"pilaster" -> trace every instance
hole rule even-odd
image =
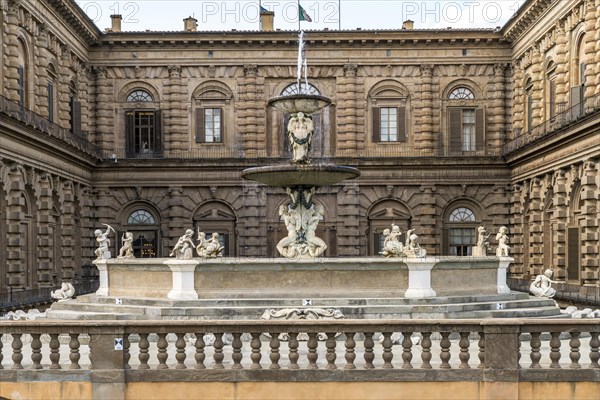
[[[25,256],[27,251],[31,251],[34,249],[26,249],[27,244],[22,240],[26,236],[25,225],[20,222],[25,219],[26,205],[24,194],[25,188],[24,170],[22,165],[16,163],[8,166],[7,181],[8,196],[7,211],[7,218],[6,222],[7,226],[7,261],[8,285],[15,289],[25,288],[27,285]]]
[[[524,186],[521,182],[512,186],[510,198],[510,213],[511,217],[510,222],[510,232],[512,233],[511,242],[511,254],[515,258],[515,262],[510,265],[509,270],[509,276],[514,277],[522,277],[526,272],[523,265],[523,219],[523,207],[522,202],[523,190]]]
[[[559,20],[556,24],[556,52],[555,61],[557,66],[556,69],[556,78],[557,82],[556,91],[556,104],[564,104],[568,103],[569,83],[569,66],[568,47],[567,45],[569,40],[568,35],[565,29],[565,23]]]
[[[493,150],[500,150],[505,141],[505,117],[504,110],[505,100],[504,96],[505,92],[505,76],[506,64],[496,63],[493,68],[493,76],[488,86],[488,96],[492,99],[486,113],[488,122],[486,132],[486,148]]]
[[[596,0],[585,0],[585,19],[586,41],[584,45],[584,54],[586,67],[585,70],[585,77],[586,81],[584,97],[589,98],[599,93],[596,89],[595,83],[596,81],[596,64],[595,66],[596,48],[597,45],[596,40],[596,25],[598,21],[600,10],[600,6],[596,7]]]
[[[510,136],[513,138],[524,131],[524,119],[525,115],[524,104],[524,92],[523,88],[524,82],[524,72],[521,61],[514,64],[513,72],[513,89],[512,100],[514,113],[513,120],[513,132]]]
[[[539,44],[535,43],[532,55],[532,61],[531,76],[533,84],[533,100],[532,121],[532,125],[529,129],[539,125],[544,121],[544,111],[545,107],[543,93],[543,82],[544,78],[543,73],[543,59],[539,49]]]
[[[61,46],[61,50],[60,63],[58,67],[58,79],[59,81],[55,89],[57,91],[56,102],[56,107],[58,110],[58,117],[56,122],[60,125],[70,129],[70,81],[71,71],[70,72],[71,65],[71,48],[68,46]]]
[[[416,212],[416,218],[418,222],[412,222],[418,228],[418,232],[421,246],[425,248],[428,253],[436,254],[435,248],[440,238],[436,237],[437,231],[436,206],[436,202],[435,198],[437,189],[435,185],[424,185],[418,188],[422,194],[419,197],[419,206]]]
[[[95,67],[94,71],[95,73],[96,94],[95,103],[95,108],[96,124],[95,128],[96,136],[96,144],[102,149],[107,150],[111,150],[114,144],[112,117],[110,93],[110,84],[108,80],[108,75],[106,67]]]
[[[581,208],[581,213],[584,219],[581,225],[581,240],[582,272],[581,277],[584,285],[594,286],[598,284],[599,276],[599,244],[598,239],[599,235],[598,216],[598,188],[597,184],[598,172],[598,160],[590,160],[584,161],[583,170],[583,175],[581,181],[581,200],[583,204]]]
[[[360,189],[359,185],[355,183],[343,185],[342,190],[338,192],[338,225],[337,229],[338,243],[338,256],[356,256],[361,254],[360,249],[361,242],[359,229],[360,223],[360,206],[359,201]]]
[[[419,124],[418,132],[415,136],[415,146],[419,149],[433,151],[435,146],[434,142],[433,127],[433,96],[432,89],[434,66],[432,65],[420,65],[421,78],[421,82],[419,86],[419,92],[418,96],[419,100],[415,108],[416,110],[418,106],[417,117]]]
[[[76,234],[74,231],[74,190],[72,181],[63,181],[60,190],[62,191],[61,200],[62,200],[60,221],[61,227],[61,243],[62,271],[57,271],[59,283],[65,280],[72,281],[78,273],[74,260],[74,235]]]
[[[543,232],[542,209],[542,203],[541,199],[542,195],[542,181],[538,178],[533,178],[530,183],[531,187],[530,192],[529,219],[528,223],[529,227],[529,273],[533,276],[543,273]]]
[[[164,102],[169,105],[162,110],[164,121],[163,128],[164,138],[163,145],[165,150],[182,150],[187,149],[188,145],[185,116],[187,107],[184,107],[183,101],[185,88],[182,84],[181,72],[182,68],[178,65],[172,65],[168,67],[168,77],[164,82]]]
[[[18,1],[10,0],[6,8],[6,15],[5,19],[7,26],[6,35],[4,39],[5,47],[5,51],[4,53],[6,58],[3,64],[6,68],[4,73],[6,97],[10,100],[17,102],[19,101],[18,86],[18,57],[19,53],[18,34],[18,28],[19,20],[18,15],[19,5]]]
[[[365,146],[363,141],[362,145],[358,143],[357,134],[357,85],[356,85],[358,66],[355,64],[345,64],[343,67],[343,76],[337,78],[337,94],[338,102],[336,110],[337,118],[337,148],[342,152],[355,151]]]
[[[40,282],[42,286],[50,286],[54,283],[51,279],[51,275],[53,264],[53,252],[54,240],[60,240],[53,235],[54,228],[51,224],[53,218],[52,213],[53,202],[52,193],[52,177],[46,173],[41,173],[38,178],[37,184],[38,188],[38,202],[37,206],[38,210],[38,219],[37,230],[38,234],[37,259]]]
[[[34,54],[34,67],[36,72],[34,82],[35,91],[36,95],[34,100],[35,102],[35,106],[34,111],[43,116],[48,116],[48,94],[47,90],[48,78],[48,73],[47,68],[49,63],[47,45],[49,32],[47,26],[41,25],[37,28],[39,29],[38,34],[35,39]]]
[[[248,64],[243,66],[244,76],[239,78],[238,83],[239,92],[235,115],[236,119],[237,134],[242,138],[244,151],[249,155],[256,154],[260,151],[265,149],[266,143],[266,136],[258,134],[259,127],[263,127],[265,123],[264,112],[266,105],[264,101],[264,85],[259,85],[257,80],[258,70],[258,66],[254,64]],[[229,132],[233,132],[233,127],[226,128]]]
[[[554,266],[555,280],[564,280],[566,276],[566,232],[568,221],[569,211],[568,207],[567,182],[566,172],[563,168],[554,172],[553,198],[554,212],[553,218],[554,224],[553,235],[552,239],[555,244],[553,258],[555,262]]]

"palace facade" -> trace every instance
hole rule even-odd
[[[50,287],[64,280],[77,281],[94,256],[94,230],[106,223],[118,230],[111,243],[114,256],[125,231],[133,232],[136,257],[166,257],[185,228],[220,233],[229,257],[275,257],[275,244],[287,233],[276,211],[287,199],[284,191],[241,180],[243,168],[287,162],[290,156],[285,131],[287,116],[266,106],[270,97],[297,92],[296,74],[298,32],[273,30],[272,14],[265,13],[262,31],[201,32],[192,17],[170,32],[121,32],[119,16],[113,16],[113,28],[102,33],[72,0],[3,0],[1,4],[0,46],[3,61],[0,78],[0,289]],[[332,98],[332,105],[315,116],[312,159],[357,167],[363,172],[359,179],[321,189],[315,197],[326,211],[317,234],[329,244],[326,256],[378,255],[384,229],[397,223],[403,232],[414,227],[429,255],[470,256],[476,241],[476,228],[483,225],[490,234],[490,255],[497,245],[495,235],[501,226],[508,227],[514,261],[509,276],[527,279],[551,267],[557,280],[584,287],[600,288],[600,0],[528,0],[502,29],[419,30],[408,22],[396,30],[310,31],[306,33],[309,91]]]

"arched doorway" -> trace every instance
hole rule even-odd
[[[369,225],[368,230],[368,247],[370,255],[378,255],[382,250],[385,237],[383,231],[390,228],[392,224],[399,225],[401,232],[405,233],[411,226],[411,215],[408,207],[396,200],[385,200],[378,203],[374,204],[368,212],[367,216]]]
[[[223,256],[233,257],[237,255],[236,238],[236,217],[235,213],[231,207],[224,203],[216,201],[211,201],[200,206],[196,211],[193,218],[194,230],[204,232],[207,238],[210,238],[213,233],[218,233],[221,246],[224,246]]]

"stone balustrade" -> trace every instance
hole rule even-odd
[[[464,382],[466,388],[474,383],[501,384],[507,396],[522,383],[541,385],[546,382],[557,384],[568,382],[581,399],[600,390],[600,323],[593,320],[502,319],[498,320],[409,320],[281,321],[92,321],[4,321],[0,323],[0,389],[28,391],[24,384],[29,382],[92,383],[92,398],[126,398],[140,388],[139,384],[175,383],[184,385],[189,383],[300,382]],[[482,391],[478,398],[486,398]]]

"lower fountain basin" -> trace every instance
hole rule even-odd
[[[339,166],[331,164],[309,164],[305,165],[301,164],[291,164],[289,165],[275,165],[249,168],[242,171],[241,175],[244,179],[259,182],[274,187],[286,187],[301,186],[318,187],[332,185],[348,179],[353,179],[360,176],[360,171],[355,168],[347,166]]]

